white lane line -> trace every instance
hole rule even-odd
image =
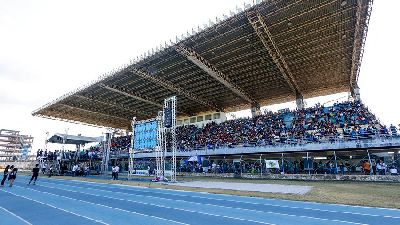
[[[179,194],[160,192],[154,192],[142,190],[132,190],[133,188],[130,190],[134,191],[148,193],[157,193],[175,196],[185,197],[196,198],[211,200],[224,201],[237,203],[241,203],[255,205],[271,206],[276,207],[284,208],[297,209],[301,209],[314,211],[323,212],[335,213],[335,214],[339,213],[364,216],[376,217],[380,217],[396,219],[400,219],[400,217],[385,215],[381,215],[365,213],[362,213],[346,211],[332,210],[320,209],[305,207],[291,206],[285,205],[281,205],[266,203],[258,203],[245,201],[241,201],[229,199],[213,198],[201,196],[195,196],[191,195]],[[92,185],[100,188],[102,188],[101,187],[113,189],[117,189],[121,190],[122,188],[117,188],[100,185]],[[50,182],[46,182],[50,184],[55,184],[51,182]],[[87,182],[90,183],[96,184],[98,183],[91,182]],[[124,190],[130,191],[129,190],[129,189],[123,189]],[[80,181],[75,181],[76,184]],[[70,183],[68,182],[60,182],[63,183]],[[317,203],[323,205],[325,204],[319,203]],[[354,207],[352,206],[346,206],[349,207]],[[165,190],[163,189],[158,189],[161,190]],[[126,187],[130,187],[132,186],[128,186]],[[62,184],[65,185],[67,184]],[[225,195],[228,196],[230,195]]]
[[[221,200],[234,202],[241,203],[245,203],[258,205],[273,206],[290,208],[297,209],[304,209],[318,211],[337,213],[341,213],[358,215],[378,217],[392,218],[396,219],[400,219],[400,217],[379,215],[363,213],[352,212],[348,211],[325,210],[313,208],[306,207],[286,206],[277,205],[268,203],[257,203],[244,201],[221,199],[215,198],[211,198],[199,196],[189,196],[190,197],[194,197],[207,199],[212,200]],[[297,204],[301,203],[302,204],[311,204],[325,206],[338,206],[348,208],[348,207],[355,208],[372,209],[370,210],[378,209],[392,211],[400,212],[400,209],[393,208],[375,207],[364,206],[356,205],[348,205],[336,203],[330,203],[308,202],[298,201],[294,200],[282,199],[273,199],[276,200]],[[120,184],[113,184],[113,185],[125,187],[132,189],[156,189],[164,192],[160,192],[158,193],[180,196],[187,196],[189,195],[182,195],[170,193],[166,193],[166,191],[174,192],[195,193],[201,193],[212,194],[214,193],[200,192],[196,192],[181,190],[167,189],[161,188],[140,186],[136,186]],[[90,181],[76,180],[69,180],[60,178],[52,179],[45,178],[43,179],[51,180],[55,181],[55,180],[67,183],[69,182],[73,182],[77,183],[82,182],[84,183],[95,184],[94,186],[105,187],[106,184],[98,185],[99,183],[94,182]],[[247,197],[262,200],[272,200],[270,199],[260,198],[256,197]],[[224,196],[231,197],[234,195],[222,194],[217,194]],[[148,192],[150,191],[137,190],[137,191]],[[156,193],[155,191],[150,193]],[[237,195],[233,197],[238,197]]]
[[[32,224],[21,217],[10,211],[0,206],[0,210],[1,209],[12,215],[25,223],[29,225],[33,225]]]
[[[163,218],[149,215],[136,212],[132,211],[130,211],[118,208],[91,202],[90,202],[83,200],[72,198],[65,196],[43,191],[39,191],[32,188],[29,188],[19,187],[41,193],[48,195],[56,196],[59,197],[71,200],[78,201],[85,203],[99,206],[107,208],[125,212],[142,216],[153,218],[157,219],[174,223],[184,225],[191,225],[189,224],[183,223],[181,222]],[[42,184],[41,186],[43,186]]]
[[[265,213],[278,215],[294,217],[298,217],[312,219],[316,220],[329,221],[345,223],[350,224],[355,224],[359,225],[363,223],[360,223],[342,220],[330,219],[309,216],[297,215],[282,213],[275,212],[271,211],[262,211],[251,209],[236,207],[232,207],[228,206],[218,205],[207,203],[201,203],[183,200],[174,199],[159,197],[146,195],[134,194],[125,193],[123,192],[109,191],[101,189],[82,187],[70,185],[62,184],[61,185],[70,187],[97,191],[101,191],[111,193],[117,193],[125,195],[134,196],[138,196],[142,197],[158,199],[165,200],[169,200],[179,202],[190,203],[188,204],[204,205],[222,208],[231,209],[235,209],[245,211],[261,213]],[[53,183],[46,182],[45,183],[51,184]],[[107,197],[109,196],[105,196],[103,197]],[[45,186],[48,187],[50,186]],[[54,188],[56,187],[51,187]]]
[[[167,206],[163,205],[157,205],[155,204],[129,200],[100,195],[92,194],[84,192],[75,191],[61,188],[57,188],[44,185],[39,185],[45,187],[71,192],[83,194],[86,194],[98,197],[102,197],[116,200],[127,201],[145,205],[149,205],[163,208],[174,209],[187,212],[198,213],[207,215],[212,216],[220,217],[237,220],[243,221],[247,221],[257,223],[268,225],[275,225],[277,224],[263,222],[254,220],[248,220],[240,218],[215,214],[203,212],[200,212],[192,210],[181,209]],[[127,212],[131,212],[126,210],[103,205],[96,203],[88,202],[84,200],[74,199],[66,196],[60,195],[55,194],[43,191],[39,191],[34,189],[29,188],[27,188],[38,192],[45,193],[51,195],[62,197],[75,200],[93,204],[105,207],[119,210]],[[162,218],[159,219],[161,219],[185,225],[190,225],[185,223],[184,223],[166,219]],[[158,218],[160,217],[151,216],[150,217]],[[146,214],[136,213],[137,214],[145,215]]]
[[[74,185],[58,184],[60,185],[69,187],[74,188],[84,189],[88,190],[101,191],[109,193],[115,193],[132,196],[149,198],[165,200],[170,201],[182,202],[191,204],[200,205],[204,205],[222,208],[239,210],[252,212],[263,213],[273,214],[283,216],[299,217],[317,220],[328,221],[359,225],[363,223],[352,222],[350,221],[330,219],[316,217],[299,215],[295,215],[291,214],[281,213],[270,211],[262,211],[256,210],[237,207],[224,206],[220,205],[216,205],[208,203],[201,203],[182,200],[171,199],[167,198],[153,196],[134,194],[130,194],[122,192],[108,191],[107,190],[83,187],[73,186]],[[40,185],[42,186],[51,188],[55,189],[66,190],[64,189],[58,188],[44,185]],[[45,182],[44,183],[52,184],[53,183]],[[88,194],[90,194],[86,192],[82,192]],[[110,197],[108,196],[102,196],[105,197]]]
[[[269,211],[262,211],[242,208],[226,206],[217,205],[206,203],[201,203],[193,202],[182,200],[178,200],[159,197],[134,194],[129,194],[121,192],[109,191],[99,189],[87,188],[80,187],[76,186],[61,184],[63,186],[67,186],[76,189],[76,188],[83,189],[91,190],[100,191],[111,193],[115,193],[132,196],[148,197],[149,198],[167,200],[192,204],[199,205],[204,205],[221,208],[228,209],[233,209],[242,211],[246,211],[260,213],[265,213],[283,216],[297,217],[310,219],[323,221],[327,221],[344,223],[349,224],[362,225],[362,223],[341,220],[321,218],[308,216],[288,214]],[[113,199],[127,201],[142,204],[145,202],[117,198],[110,196],[93,194],[85,192],[74,191],[66,189],[44,185],[39,185],[41,186],[61,190],[68,191],[85,194],[103,197]],[[151,203],[145,203],[148,204],[153,204]],[[183,210],[179,208],[178,210]],[[255,222],[250,220],[248,221]],[[47,183],[49,182],[44,182]],[[162,206],[164,205],[159,205]],[[173,208],[176,209],[178,208]]]
[[[179,208],[167,206],[165,205],[161,205],[139,201],[130,200],[112,197],[110,196],[105,196],[83,192],[76,191],[67,189],[59,188],[43,185],[38,185],[40,186],[66,191],[75,193],[91,195],[91,196],[102,197],[116,200],[125,201],[131,202],[139,204],[148,205],[157,207],[162,208],[172,209],[180,211],[195,213],[207,215],[211,216],[220,217],[236,220],[252,222],[261,224],[270,225],[276,225],[276,224],[265,222],[240,218],[223,215],[216,214],[198,211]]]
[[[63,211],[67,213],[73,214],[73,215],[87,219],[101,224],[108,225],[110,225],[99,220],[94,219],[89,217],[72,212],[55,206],[50,204],[46,203],[36,200],[30,198],[22,195],[16,194],[8,191],[0,190],[2,191],[13,195],[19,197],[32,201],[33,201],[40,204],[45,205],[58,210]]]

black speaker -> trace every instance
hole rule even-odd
[[[168,128],[172,127],[172,108],[164,108],[164,125],[167,129]]]

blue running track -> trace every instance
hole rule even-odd
[[[73,225],[110,224],[122,225],[127,224],[150,225],[160,224],[164,225],[175,224],[214,225],[225,224],[229,225],[278,224],[312,225],[337,224],[377,224],[400,225],[400,210],[394,209],[375,208],[281,200],[246,197],[170,190],[94,183],[78,181],[50,179],[40,177],[36,185],[27,185],[28,177],[18,176],[14,187],[4,187],[0,189],[0,225],[7,225],[33,224],[42,225]]]

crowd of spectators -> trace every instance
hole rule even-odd
[[[294,145],[312,143],[331,142],[339,140],[355,140],[371,138],[375,135],[390,136],[397,136],[397,127],[393,125],[387,127],[381,124],[365,105],[357,101],[349,101],[341,103],[336,103],[331,106],[325,106],[318,104],[310,108],[292,110],[286,109],[275,112],[264,111],[261,115],[251,118],[240,118],[219,123],[211,122],[206,124],[202,127],[193,125],[185,125],[177,127],[176,133],[178,151],[188,151],[198,149],[212,149],[222,147],[234,147],[241,146],[245,147],[275,145]],[[264,167],[258,161],[238,163],[223,161],[214,161],[205,166],[201,164],[192,162],[182,164],[178,167],[181,172],[194,172],[235,173],[239,171],[246,173],[261,173]],[[62,152],[58,150],[51,152],[39,150],[36,156],[52,160],[64,159],[85,161],[92,160],[100,160],[103,150],[100,144],[81,151],[66,151]],[[351,165],[346,161],[339,161],[338,165],[334,165],[332,160],[313,162],[312,171],[316,173],[333,173],[334,170],[342,173],[355,171],[355,166],[359,167],[364,173],[368,173],[368,162],[361,162],[356,165]],[[112,137],[110,149],[112,155],[120,156],[128,153],[131,143],[131,135],[126,136]],[[304,162],[300,160],[289,163],[284,163],[280,170],[283,170],[287,173],[300,173],[305,171]],[[370,169],[374,168],[374,173],[383,174],[392,169],[384,164],[377,162],[376,165],[369,165]],[[153,163],[143,163],[135,165],[135,170],[144,170],[155,171]],[[86,171],[85,166],[79,165],[80,171]]]
[[[388,129],[379,123],[375,116],[361,102],[355,101],[347,101],[349,102],[336,103],[332,106],[328,107],[318,104],[313,107],[303,109],[291,110],[282,110],[278,112],[265,112],[261,115],[253,118],[243,118],[232,120],[228,120],[219,124],[214,122],[209,123],[202,127],[198,127],[194,125],[185,125],[177,128],[177,140],[178,150],[184,151],[196,149],[202,149],[206,147],[210,149],[224,146],[233,147],[238,145],[247,146],[257,146],[281,144],[295,144],[337,140],[339,138],[346,138],[350,139],[363,138],[369,138],[375,134],[389,135],[389,130],[391,134],[397,135],[397,129],[393,125]]]
[[[58,150],[53,151],[55,152],[51,151],[46,151],[48,150],[42,151],[44,150],[40,149],[37,152],[37,158],[41,157],[42,158],[49,160],[57,160],[57,159],[60,155],[61,152]]]
[[[310,157],[309,160],[289,159],[283,161],[279,160],[279,168],[273,168],[267,169],[265,163],[260,160],[243,160],[237,161],[231,160],[206,160],[200,163],[198,162],[184,162],[183,160],[178,168],[178,172],[201,173],[233,173],[238,174],[245,173],[249,174],[272,173],[299,174],[303,173],[318,174],[340,174],[344,175],[349,174],[361,174],[368,175],[372,174],[377,175],[384,175],[388,174],[393,175],[398,175],[397,167],[394,162],[390,165],[386,165],[384,161],[378,158],[370,161],[366,159],[356,160],[339,160],[335,161],[334,159],[320,160],[313,160]]]
[[[127,135],[129,136],[125,136],[113,137],[111,141],[111,145],[110,148],[111,154],[121,154],[128,153],[129,149],[131,145],[131,135]]]
[[[397,135],[397,130],[396,126],[392,125],[388,128],[380,123],[363,103],[356,101],[347,101],[349,102],[336,103],[332,106],[325,106],[318,104],[310,108],[291,110],[285,109],[278,112],[272,112],[266,111],[261,115],[251,118],[241,118],[227,121],[220,123],[211,122],[201,127],[194,125],[185,125],[177,127],[177,146],[179,151],[187,151],[206,148],[211,149],[222,147],[249,146],[259,146],[283,144],[299,144],[325,142],[334,141],[340,139],[345,139],[349,140],[365,138],[371,138],[374,134],[389,135]],[[125,136],[113,137],[111,143],[111,154],[115,154],[119,155],[128,153],[131,143],[131,135]],[[166,144],[170,147],[170,142]]]
[[[75,151],[67,150],[63,152],[60,150],[50,151],[39,149],[37,152],[37,159],[41,158],[49,161],[65,159],[68,160],[96,160],[101,158],[102,150],[99,146],[93,146],[88,149],[79,151]]]

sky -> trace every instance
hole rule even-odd
[[[32,111],[64,94],[73,90],[126,63],[147,51],[188,31],[203,25],[209,21],[235,10],[236,6],[243,7],[243,0],[173,0],[165,1],[159,0],[147,1],[119,0],[113,1],[93,0],[0,0],[0,128],[18,130],[35,137],[33,149],[43,148],[47,133],[59,133],[80,134],[88,136],[101,136],[105,129],[39,118],[31,116]],[[398,28],[400,1],[388,0],[384,1],[374,1],[374,3],[359,80],[361,99],[384,124],[400,124],[400,108],[397,100],[399,81],[398,65],[400,48],[398,39],[400,32]],[[306,99],[306,103],[310,106],[318,102],[323,103],[333,99],[343,98],[347,95],[344,93],[326,98]],[[268,109],[291,108],[295,106],[294,101],[280,106],[269,106]],[[234,114],[240,116],[250,115],[250,110]],[[58,145],[48,145],[49,149],[60,149]],[[253,2],[249,0],[245,3]]]

